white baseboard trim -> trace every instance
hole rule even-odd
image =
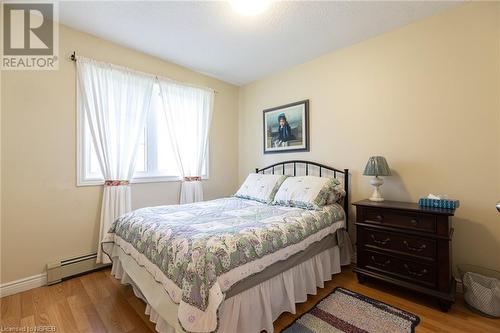
[[[45,272],[41,274],[32,276],[13,281],[0,285],[0,298],[1,298],[18,293],[46,285],[47,281],[47,276]]]

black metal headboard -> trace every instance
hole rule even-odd
[[[287,171],[287,165],[293,166],[293,176],[297,176],[297,165],[302,166],[300,165],[305,165],[305,175],[309,175],[310,171],[310,166],[313,166],[318,169],[320,177],[324,176],[324,172],[331,175],[333,172],[333,177],[337,179],[337,175],[342,175],[344,188],[346,194],[343,200],[343,207],[345,212],[346,228],[348,228],[349,216],[349,170],[345,169],[341,170],[321,164],[316,162],[301,160],[291,160],[276,163],[262,168],[256,168],[254,172],[264,174],[268,169],[273,175],[276,172],[285,175]]]

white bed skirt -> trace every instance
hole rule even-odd
[[[273,322],[283,312],[296,313],[295,303],[305,302],[309,294],[316,294],[318,287],[323,287],[325,281],[330,280],[333,274],[341,273],[341,265],[346,265],[350,262],[341,262],[338,245],[323,252],[304,262],[239,294],[225,300],[222,304],[219,315],[219,327],[217,332],[224,333],[258,333],[264,330],[270,333],[274,331]],[[147,303],[146,312],[152,322],[156,323],[156,330],[161,333],[179,333],[184,332],[178,323],[177,316],[177,305],[173,303],[166,292],[159,283],[155,281],[147,271],[139,266],[134,260],[120,249],[113,252],[113,260],[112,275],[125,284],[131,284],[137,297],[141,298]]]

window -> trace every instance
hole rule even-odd
[[[180,180],[180,173],[178,169],[175,155],[171,146],[164,113],[163,110],[161,96],[159,92],[159,85],[155,84],[153,90],[153,95],[151,101],[151,107],[144,130],[137,148],[135,170],[132,183],[147,182],[170,181]],[[79,186],[103,184],[104,180],[101,173],[98,159],[94,147],[88,123],[83,110],[78,110],[78,134],[77,175],[77,185]],[[208,158],[206,158],[203,167],[202,178],[208,179]]]

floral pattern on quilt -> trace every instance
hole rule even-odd
[[[160,206],[139,209],[124,215],[113,223],[106,238],[108,242],[113,242],[114,234],[131,245],[162,271],[164,275],[182,290],[182,301],[187,303],[203,311],[207,308],[210,288],[217,282],[217,278],[228,271],[298,242],[344,218],[344,211],[338,204],[326,206],[321,212],[288,207],[273,206],[237,198],[227,198],[185,205]]]

